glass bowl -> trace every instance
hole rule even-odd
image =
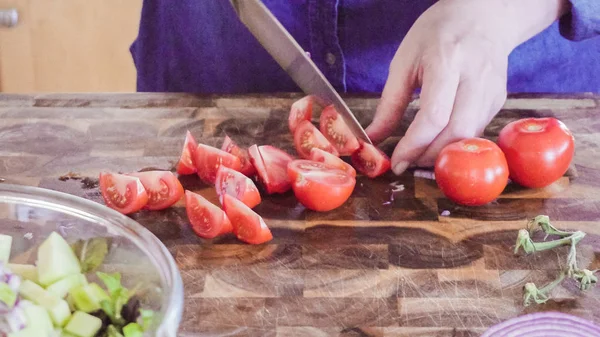
[[[108,238],[110,244],[109,252],[98,271],[121,274],[123,285],[129,289],[137,288],[136,297],[140,300],[142,308],[155,310],[156,316],[152,328],[147,331],[145,336],[176,337],[181,319],[183,307],[183,286],[181,276],[172,256],[164,245],[148,230],[128,217],[98,203],[68,194],[40,188],[6,184],[0,184],[0,233],[13,236],[13,241],[10,262],[35,264],[37,248],[53,230],[60,234],[70,243],[80,240],[102,237]],[[97,281],[94,272],[87,274],[90,282]]]

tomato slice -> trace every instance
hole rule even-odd
[[[148,171],[144,172],[129,173],[127,175],[139,178],[148,195],[148,201],[144,208],[150,210],[160,210],[168,208],[177,202],[184,195],[184,190],[176,175],[169,171]]]
[[[343,119],[343,117],[338,113],[333,105],[329,105],[323,109],[320,118],[320,131],[331,143],[342,156],[350,155],[358,149],[360,145],[357,138],[354,135]]]
[[[198,144],[188,129],[186,136],[181,155],[179,160],[176,166],[176,170],[178,174],[187,175],[191,174],[196,173],[197,170],[194,161],[195,152]]]
[[[256,174],[256,170],[252,164],[249,158],[248,151],[249,150],[241,148],[228,136],[226,136],[222,145],[221,150],[229,153],[239,158],[241,163],[241,167],[240,172],[248,177],[252,176]]]
[[[217,194],[220,196],[221,203],[223,203],[222,198],[224,194],[228,194],[240,200],[249,207],[252,208],[261,203],[261,197],[259,192],[253,181],[241,173],[226,167],[221,166],[217,174],[215,185]]]
[[[293,133],[300,122],[305,121],[303,120],[310,121],[312,118],[312,113],[314,101],[314,97],[309,95],[302,98],[293,103],[291,107],[289,118],[288,122],[290,131]]]
[[[315,126],[309,121],[303,121],[298,124],[294,134],[294,145],[300,157],[307,159],[310,157],[310,150],[315,147],[331,153],[336,156],[340,156],[338,152],[335,148]]]
[[[294,158],[284,151],[275,147],[267,145],[258,146],[254,145],[249,148],[249,153],[251,160],[257,171],[259,179],[264,186],[268,194],[279,193],[284,193],[291,189],[291,182],[287,173],[287,166]]]
[[[293,182],[292,185],[296,198],[306,207],[311,210],[323,212],[332,210],[340,206],[347,201],[354,189],[356,182],[355,178],[344,171],[333,167],[324,163],[307,160],[293,160],[288,166],[288,173]]]
[[[106,205],[107,206],[123,214],[128,214],[136,212],[142,209],[148,203],[148,195],[140,179],[136,177],[116,173],[102,172],[99,176],[99,185],[101,193]]]
[[[349,164],[344,161],[338,157],[328,152],[322,150],[318,148],[311,148],[310,159],[311,160],[324,163],[333,167],[344,171],[353,177],[356,177],[356,170]]]
[[[270,241],[273,237],[271,232],[264,221],[261,216],[260,216],[242,202],[226,193],[223,198],[223,208],[233,226],[233,232],[239,240],[252,244],[261,244]]]
[[[360,141],[360,148],[352,154],[351,159],[354,167],[360,172],[371,178],[374,178],[385,173],[390,169],[391,165],[389,157],[379,149],[373,145]]]
[[[186,212],[191,225],[192,230],[200,237],[210,239],[220,235],[232,232],[232,225],[225,212],[202,196],[196,193],[187,190],[185,191],[186,201]]]
[[[201,180],[208,184],[214,184],[219,167],[223,166],[231,168],[237,171],[241,171],[241,162],[239,158],[229,153],[211,146],[199,144],[196,150],[195,157],[195,162],[197,169],[197,173]]]

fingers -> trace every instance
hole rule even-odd
[[[438,62],[433,65],[423,69],[423,80],[422,89],[420,97],[420,109],[404,136],[397,145],[391,158],[393,170],[395,174],[400,174],[405,171],[408,166],[419,158],[425,151],[429,145],[447,125],[452,111],[459,81],[459,77],[458,72],[444,66],[440,66]]]
[[[384,140],[391,135],[394,130],[398,127],[406,108],[409,103],[416,84],[416,77],[410,63],[403,60],[395,61],[391,64],[389,75],[383,90],[382,95],[372,122],[365,130],[372,142],[376,144]]]
[[[485,107],[486,100],[484,87],[480,81],[468,80],[462,80],[459,85],[450,120],[448,124],[429,146],[422,156],[416,162],[417,166],[425,167],[434,165],[437,155],[443,147],[452,142],[467,138],[474,137],[481,134],[487,122],[489,107]]]

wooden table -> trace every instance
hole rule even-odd
[[[183,203],[163,212],[140,212],[131,216],[162,239],[175,257],[185,283],[185,312],[181,327],[181,336],[221,335],[256,336],[476,336],[494,323],[533,311],[554,310],[575,314],[600,323],[600,287],[581,294],[573,281],[565,282],[552,293],[556,298],[541,306],[522,307],[522,285],[531,280],[541,285],[553,279],[566,260],[566,248],[525,257],[512,255],[517,230],[524,227],[528,218],[546,213],[559,228],[584,230],[589,234],[579,246],[579,266],[591,269],[600,268],[600,159],[600,97],[589,95],[567,96],[512,96],[484,134],[493,140],[503,125],[516,118],[528,116],[554,116],[564,121],[576,136],[576,158],[567,175],[544,190],[529,190],[510,185],[498,201],[479,208],[461,207],[443,198],[433,181],[414,177],[411,171],[395,178],[391,173],[374,180],[359,178],[352,198],[340,208],[324,214],[305,210],[291,194],[268,196],[256,209],[272,229],[275,239],[267,245],[246,245],[229,236],[209,241],[198,238],[190,231]],[[102,170],[129,172],[149,168],[170,169],[179,156],[187,129],[201,142],[220,147],[225,132],[242,144],[273,144],[294,153],[286,122],[289,106],[299,95],[209,97],[175,94],[72,95],[0,96],[0,176],[7,183],[33,185],[66,192],[101,202],[97,188],[73,179],[58,179],[69,172],[93,178]],[[376,97],[348,97],[348,102],[364,125],[369,122],[376,105]],[[217,203],[213,189],[200,183],[196,176],[181,177],[185,188],[202,193]],[[398,181],[406,188],[387,206],[392,181]],[[397,136],[381,146],[390,154]],[[411,103],[409,115],[414,115],[418,102]],[[395,136],[406,131],[406,121]]]

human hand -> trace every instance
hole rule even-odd
[[[373,121],[366,131],[373,142],[378,143],[388,137],[398,126],[415,88],[421,86],[420,109],[405,134],[397,145],[391,158],[393,171],[399,175],[410,165],[433,166],[438,153],[447,144],[462,139],[481,135],[487,125],[504,104],[506,97],[508,54],[518,45],[547,27],[566,10],[566,0],[441,0],[430,8],[417,20],[400,45],[390,65],[389,74]]]

